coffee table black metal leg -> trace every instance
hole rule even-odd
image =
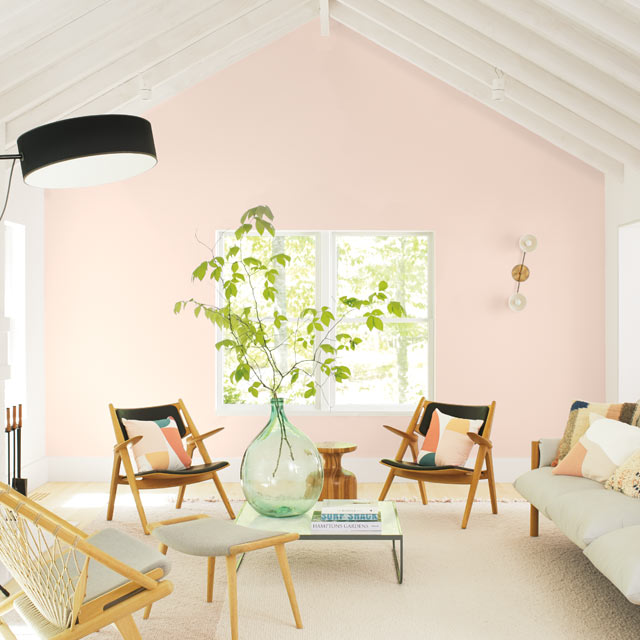
[[[402,585],[403,579],[403,538],[399,538],[400,559],[399,560],[396,548],[396,541],[394,538],[392,541],[392,546],[393,554],[397,577],[398,583]]]

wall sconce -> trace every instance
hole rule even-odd
[[[522,258],[521,262],[513,267],[511,274],[514,280],[517,283],[516,292],[509,297],[508,302],[509,308],[514,311],[521,311],[526,307],[527,301],[526,297],[520,293],[520,285],[530,277],[530,269],[524,265],[526,254],[535,250],[537,246],[537,238],[531,234],[525,234],[519,238],[519,247],[522,252]]]

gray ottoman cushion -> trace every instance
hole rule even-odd
[[[88,537],[87,541],[117,559],[142,573],[146,573],[158,567],[162,568],[164,575],[168,575],[171,565],[167,558],[153,547],[140,541],[117,529],[111,528],[102,530]],[[85,601],[91,600],[128,582],[128,579],[94,560],[90,560]]]
[[[593,541],[584,551],[587,557],[599,571],[604,574],[633,604],[640,604],[640,526],[629,526],[606,534]]]
[[[590,479],[580,477],[559,475],[552,475],[552,467],[543,467],[526,472],[513,483],[516,490],[528,501],[545,515],[551,517],[547,510],[549,504],[559,496],[570,493],[585,491],[604,491],[603,485]]]
[[[640,501],[616,492],[602,489],[600,490],[572,492],[557,497],[551,501],[547,508],[548,515],[563,533],[579,546],[583,548],[601,536],[623,527],[629,527],[640,524]]]
[[[202,518],[181,523],[162,526],[154,529],[152,533],[159,541],[171,548],[186,554],[209,557],[229,555],[229,548],[236,545],[265,539],[281,535],[285,532],[267,531],[240,526],[230,521],[207,518]]]

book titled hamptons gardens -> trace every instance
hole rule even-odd
[[[380,533],[382,529],[381,516],[378,503],[361,501],[335,501],[326,500],[322,508],[313,512],[311,523],[311,531],[318,533]]]

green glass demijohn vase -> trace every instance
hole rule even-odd
[[[271,414],[267,424],[245,451],[241,466],[241,486],[248,503],[257,511],[263,515],[271,517],[287,517],[301,515],[314,506],[322,490],[324,476],[322,460],[313,442],[302,432],[289,422],[284,413],[283,400],[279,398],[271,398]]]

